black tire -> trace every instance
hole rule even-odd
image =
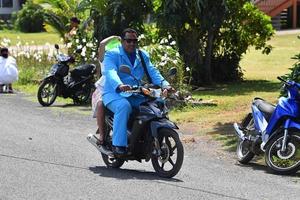
[[[91,96],[92,92],[92,86],[91,88],[90,84],[87,84],[83,85],[81,90],[80,91],[76,91],[73,97],[73,100],[74,104],[79,105],[86,104],[89,100]]]
[[[281,146],[284,135],[283,133],[277,135],[273,138],[271,140],[267,145],[266,147],[265,158],[266,163],[269,168],[271,172],[278,174],[286,175],[295,173],[299,170],[300,166],[300,134],[298,133],[290,133],[287,140],[287,150],[284,152],[281,151]]]
[[[250,162],[253,158],[255,155],[250,149],[250,145],[247,141],[239,139],[238,140],[236,152],[238,159],[238,161],[242,164],[246,164]],[[241,123],[241,128],[244,129],[250,130],[254,129],[254,121],[251,113],[248,113]]]
[[[239,139],[237,144],[237,148],[236,153],[237,153],[238,161],[242,164],[246,164],[250,162],[253,158],[255,155],[254,153],[250,151],[249,146],[247,143],[246,145],[247,141]]]
[[[162,153],[162,155],[161,156],[157,156],[153,155],[151,158],[152,164],[154,169],[159,176],[166,178],[170,178],[174,176],[178,173],[181,168],[183,161],[184,155],[184,151],[183,146],[180,140],[178,135],[174,130],[170,129],[163,128],[158,131],[158,138],[160,145]],[[175,162],[171,159],[175,154],[176,156]],[[169,170],[167,168],[168,166],[171,167]],[[169,140],[172,139],[172,141]]]
[[[101,152],[102,158],[107,167],[112,168],[119,168],[124,164],[125,160],[118,158],[114,158],[102,153]],[[111,130],[107,124],[105,124],[105,129],[104,127],[105,132],[104,142],[106,144],[106,148],[112,150],[111,146],[112,142],[112,134]]]
[[[40,85],[38,89],[37,97],[39,102],[42,106],[49,106],[53,104],[57,96],[57,85],[54,81],[47,79],[49,80],[44,80]]]
[[[108,156],[108,155],[101,153],[102,157],[103,160],[107,167],[112,168],[119,168],[124,164],[124,160],[119,158],[113,158]]]

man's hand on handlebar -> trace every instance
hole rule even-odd
[[[167,97],[169,92],[170,93],[176,92],[176,91],[173,87],[169,86],[167,86],[163,88],[163,94],[162,92],[163,96],[163,97]]]
[[[122,92],[125,92],[132,89],[133,88],[129,85],[128,85],[123,84],[119,85],[118,89]]]

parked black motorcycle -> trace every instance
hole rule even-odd
[[[153,167],[159,176],[169,178],[175,176],[181,168],[184,156],[184,150],[177,131],[178,128],[176,124],[170,121],[168,117],[168,110],[165,103],[165,99],[161,98],[162,94],[162,89],[152,88],[148,86],[143,87],[141,86],[136,86],[130,91],[126,91],[129,93],[134,93],[144,95],[147,99],[147,101],[141,104],[138,109],[134,110],[129,120],[127,133],[128,135],[128,153],[122,156],[114,155],[112,147],[112,138],[114,114],[106,108],[105,117],[105,134],[104,145],[100,146],[97,145],[97,138],[92,134],[88,135],[87,139],[101,152],[103,160],[108,167],[117,168],[121,167],[125,161],[136,160],[140,162],[144,160],[147,162],[151,159]],[[175,71],[171,72],[170,76],[177,72],[174,67]],[[129,71],[127,69],[123,71]]]
[[[81,104],[86,103],[89,99],[93,90],[94,86],[94,75],[96,72],[96,66],[93,64],[87,64],[79,66],[69,72],[69,64],[74,62],[74,57],[62,54],[58,54],[56,60],[57,58],[57,63],[52,66],[49,75],[42,80],[40,85],[38,89],[37,97],[39,102],[42,106],[49,106],[53,104],[57,96],[60,96],[64,98],[72,98],[75,104]],[[59,47],[57,44],[55,47],[58,51]]]

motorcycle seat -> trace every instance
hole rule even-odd
[[[255,98],[253,102],[253,103],[263,114],[263,115],[267,121],[269,121],[274,111],[276,106],[275,106],[272,104],[267,102],[263,99],[259,98]]]
[[[71,75],[71,77],[75,79],[76,81],[76,79],[80,79],[81,77],[85,77],[90,76],[90,75],[95,73],[96,66],[93,64],[84,64],[79,66],[78,66],[74,69],[70,71]]]

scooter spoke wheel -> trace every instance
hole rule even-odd
[[[87,103],[89,99],[90,98],[92,93],[92,87],[86,84],[84,85],[83,85],[81,90],[75,92],[75,94],[73,98],[74,104],[78,104],[79,105]]]
[[[250,151],[250,145],[248,141],[239,139],[237,146],[237,150],[236,151],[238,159],[239,162],[243,164],[247,164],[248,163],[252,160],[255,155],[254,153]]]
[[[282,142],[284,137],[282,133],[271,140],[270,144],[266,147],[266,150],[265,159],[268,166],[271,170],[272,172],[280,174],[291,174],[295,173],[299,170],[300,164],[300,136],[297,134],[292,134],[288,136],[288,139],[286,145],[286,150],[282,152]]]
[[[158,174],[159,176],[163,177],[170,178],[176,175],[179,171],[182,165],[183,161],[184,153],[183,146],[179,138],[177,133],[171,129],[160,129],[158,133],[159,137],[160,149],[161,153],[159,156],[155,155],[152,156],[151,161],[152,159],[152,164],[155,170]]]
[[[124,164],[124,160],[123,160],[119,158],[115,158],[102,153],[101,152],[102,158],[107,167],[114,168],[119,168]]]
[[[39,87],[37,95],[39,103],[43,106],[49,106],[53,104],[57,96],[57,84],[49,80],[44,80]]]

